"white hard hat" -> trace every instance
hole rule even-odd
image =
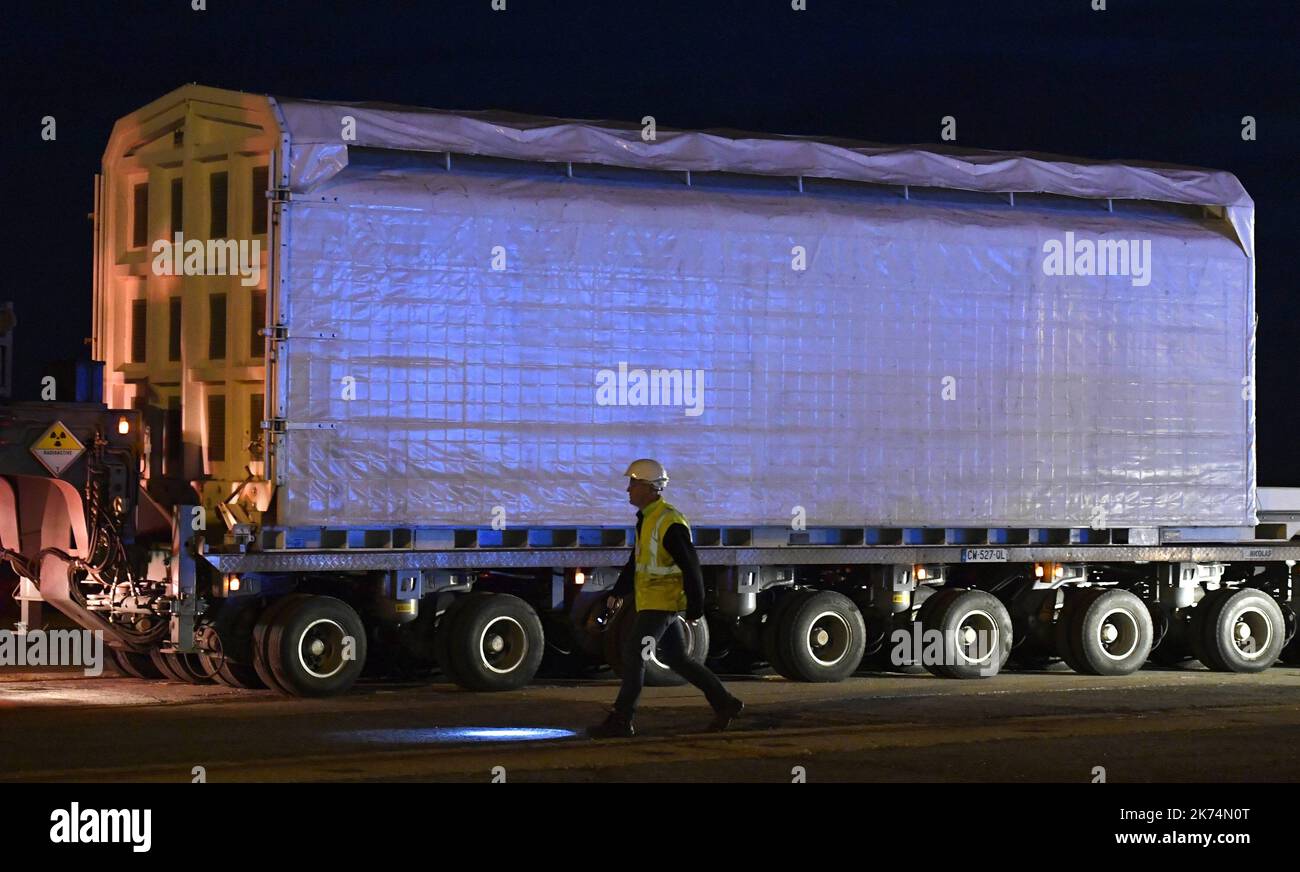
[[[662,490],[667,485],[669,478],[666,470],[658,461],[651,459],[639,459],[632,462],[627,469],[624,475],[634,480],[646,482],[654,487],[656,491]]]

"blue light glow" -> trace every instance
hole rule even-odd
[[[366,730],[332,734],[330,738],[349,741],[390,744],[415,744],[441,742],[487,742],[534,741],[567,738],[576,735],[572,730],[548,728],[503,727],[434,727],[418,729]]]

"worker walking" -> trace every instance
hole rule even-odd
[[[645,681],[645,655],[662,642],[663,662],[703,692],[716,713],[708,728],[711,732],[724,730],[744,708],[743,702],[728,693],[719,679],[704,665],[690,659],[684,630],[678,618],[682,611],[691,622],[704,617],[704,587],[698,559],[685,516],[660,497],[669,480],[665,468],[653,459],[638,459],[627,468],[629,502],[638,508],[635,543],[630,557],[610,595],[618,598],[634,592],[636,613],[633,628],[624,645],[622,685],[612,711],[602,724],[588,728],[588,735],[594,738],[635,736],[632,718]]]

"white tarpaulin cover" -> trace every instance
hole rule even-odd
[[[643,143],[638,133],[584,124],[280,100],[291,148],[282,297],[289,334],[283,415],[292,424],[333,424],[335,429],[290,429],[280,458],[279,523],[487,526],[502,516],[512,526],[626,524],[629,513],[620,473],[633,457],[657,457],[671,470],[670,497],[695,524],[788,525],[801,506],[809,526],[1229,526],[1255,522],[1253,375],[1253,278],[1250,200],[1230,173],[795,141],[661,132],[659,143]],[[351,151],[359,146],[692,171],[715,170],[956,189],[903,196],[893,189],[808,184],[804,193],[681,181],[570,178],[538,171],[449,171]],[[1046,243],[1120,241],[1151,258],[1125,275],[1048,275],[1044,270]],[[1158,208],[1022,197],[1013,205],[957,192],[1034,192],[1222,206],[1226,221]],[[633,388],[638,370],[672,371],[655,406]],[[356,142],[338,138],[345,114],[356,119]]]

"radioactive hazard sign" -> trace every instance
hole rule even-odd
[[[85,450],[84,446],[61,421],[56,421],[31,447],[31,451],[36,457],[51,473],[57,477],[76,460]]]

